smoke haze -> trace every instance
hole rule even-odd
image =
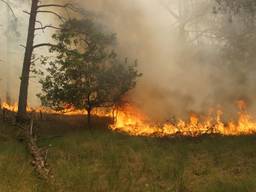
[[[217,17],[212,11],[214,4],[207,0],[200,0],[196,6],[183,7],[175,1],[161,0],[127,0],[123,1],[113,0],[102,0],[84,1],[71,1],[78,3],[86,9],[95,13],[100,21],[118,35],[118,49],[120,54],[131,59],[138,59],[139,63],[138,70],[144,74],[139,80],[136,88],[129,95],[129,99],[151,117],[158,120],[166,119],[172,116],[184,117],[190,112],[208,113],[208,110],[213,107],[223,107],[232,117],[235,113],[235,101],[239,99],[244,99],[248,102],[250,110],[254,111],[255,88],[254,83],[256,79],[254,74],[256,69],[253,65],[255,58],[251,58],[250,65],[245,66],[242,62],[235,64],[225,64],[222,57],[223,53],[223,44],[212,38],[219,38],[215,33],[215,37],[204,37],[199,31],[207,31],[208,36],[213,29],[219,32],[229,30],[230,36],[241,32],[243,26],[239,20],[235,20],[231,23],[226,19],[221,16]],[[9,44],[9,49],[17,51],[17,54],[11,53],[7,54],[6,46],[1,47],[1,98],[5,98],[6,90],[9,89],[13,99],[17,98],[17,93],[19,80],[18,78],[21,70],[23,49],[19,45],[25,43],[25,34],[23,34],[27,27],[27,16],[22,13],[22,9],[29,9],[29,5],[25,5],[21,8],[16,7],[15,12],[19,19],[18,29],[21,33],[18,40],[12,40],[11,46],[9,41],[5,40],[0,44],[5,45]],[[35,96],[40,90],[37,85],[32,80],[30,90],[30,96],[29,103],[35,106],[39,102]],[[171,9],[174,13],[181,14],[184,20],[191,19],[186,25],[186,29],[196,33],[189,33],[180,29],[179,22],[183,22],[174,17],[168,9]],[[1,13],[2,22],[1,33],[3,35],[7,29],[6,26],[7,18]],[[46,40],[50,35],[48,33],[37,36],[37,42]],[[47,22],[44,16],[44,23],[52,23],[53,17],[47,16]],[[8,58],[3,54],[7,55],[12,54],[13,59],[7,62]],[[7,82],[11,82],[10,88],[7,88]],[[4,36],[7,38],[15,38]],[[0,8],[4,10],[7,8]]]

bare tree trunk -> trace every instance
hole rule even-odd
[[[19,96],[18,111],[16,119],[19,123],[27,119],[26,108],[27,108],[27,104],[28,90],[29,82],[30,68],[33,51],[33,49],[34,37],[37,13],[38,5],[39,0],[32,0],[31,10],[30,15],[28,32],[26,46],[23,64],[20,87]]]

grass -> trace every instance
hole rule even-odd
[[[169,192],[256,192],[256,136],[225,137],[217,136],[207,136],[196,138],[162,138],[130,137],[124,134],[114,133],[101,128],[106,127],[107,120],[99,119],[94,119],[95,131],[89,131],[82,128],[86,120],[81,118],[68,117],[66,118],[54,118],[48,121],[40,122],[41,126],[38,131],[40,135],[39,146],[50,146],[48,157],[48,161],[53,169],[59,188],[66,192],[138,192]],[[22,145],[15,140],[11,139],[2,142],[0,137],[0,191],[38,191],[44,186],[44,191],[49,191],[45,185],[36,177],[29,163],[29,157]]]
[[[50,163],[54,166],[57,176],[64,187],[68,191],[76,190],[74,191],[197,191],[211,191],[215,192],[226,191],[248,191],[252,192],[256,188],[255,143],[254,138],[214,138],[206,137],[196,142],[190,139],[175,139],[165,140],[145,138],[132,138],[118,134],[95,132],[91,135],[90,133],[78,134],[65,138],[49,141],[53,145],[50,155]]]
[[[0,122],[0,192],[41,192],[43,187],[43,186],[47,185],[43,181],[39,180],[35,174],[33,168],[30,163],[31,159],[29,155],[26,150],[25,145],[17,140],[16,127],[11,126]]]

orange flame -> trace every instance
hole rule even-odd
[[[16,104],[12,105],[5,102],[1,104],[0,104],[2,107],[3,108],[13,112],[17,112],[18,108],[18,105]]]
[[[167,136],[178,135],[176,134],[187,136],[197,136],[205,134],[211,134],[234,135],[248,135],[256,133],[256,120],[251,117],[246,110],[246,103],[243,101],[239,101],[237,102],[239,110],[238,114],[238,118],[236,122],[230,121],[225,124],[222,119],[223,115],[223,111],[217,110],[214,115],[210,115],[201,120],[200,116],[194,113],[191,114],[189,121],[179,120],[175,123],[171,122],[167,122],[162,124],[153,123],[147,120],[148,118],[138,113],[137,109],[130,106],[122,108],[118,115],[117,115],[115,123],[110,126],[112,130],[125,132],[131,135],[138,136],[157,136],[162,137]]]
[[[18,105],[17,103],[11,104],[9,104],[5,102],[4,101],[1,105],[0,103],[1,108],[4,109],[9,110],[7,111],[17,112],[18,110]],[[30,112],[52,112],[51,110],[43,107],[37,107],[33,108],[29,106],[27,106],[27,111]]]
[[[86,115],[88,111],[84,110],[79,110],[74,108],[74,107],[70,105],[66,107],[65,110],[60,111],[56,111],[46,107],[41,106],[37,107],[32,107],[28,106],[27,108],[27,112],[40,112],[54,114],[59,114],[72,116],[73,115]],[[5,109],[12,112],[17,112],[18,110],[18,105],[17,103],[13,104],[9,104],[5,102],[1,103],[0,104],[0,108]],[[94,115],[102,117],[105,116],[110,117],[111,115],[111,111],[109,110],[99,109],[98,111],[97,109],[92,112],[93,116]]]
[[[93,115],[104,117],[112,117],[115,115],[115,119],[114,123],[110,125],[110,129],[127,133],[134,136],[154,136],[161,137],[177,135],[190,136],[197,136],[205,134],[237,135],[248,135],[256,133],[256,119],[249,114],[246,109],[246,102],[241,100],[237,101],[238,111],[238,117],[236,121],[229,121],[225,124],[223,120],[223,111],[219,109],[214,112],[211,111],[208,116],[201,117],[201,116],[195,113],[191,113],[188,121],[180,119],[174,122],[169,121],[164,123],[154,122],[133,105],[127,105],[118,110],[116,113],[112,110],[98,109],[93,111]],[[60,113],[46,108],[40,107],[34,108],[28,107],[26,111],[32,112],[36,112],[51,113],[69,115],[83,115],[87,113],[85,110],[79,110],[67,108],[67,110]],[[17,104],[11,105],[6,103],[2,103],[1,106],[6,109],[10,111],[17,112],[18,107]]]

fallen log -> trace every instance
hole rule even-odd
[[[33,120],[31,120],[30,124],[25,126],[18,125],[21,127],[24,132],[25,139],[28,150],[32,157],[33,158],[32,162],[31,162],[39,176],[41,178],[48,182],[48,183],[53,184],[55,183],[55,179],[51,169],[47,161],[48,148],[46,149],[39,148],[37,144],[37,140],[36,136],[33,132],[34,126]]]

